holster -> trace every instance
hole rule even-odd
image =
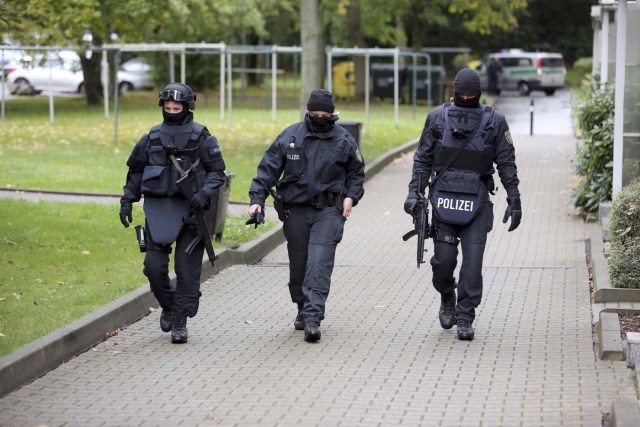
[[[273,204],[278,216],[278,219],[283,222],[284,222],[286,218],[285,207],[281,197],[274,189],[270,189],[270,193],[274,201]]]

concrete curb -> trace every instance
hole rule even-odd
[[[625,398],[621,398],[614,401],[612,404],[609,427],[632,427],[640,425],[640,410],[637,400]]]
[[[618,302],[635,302],[638,300],[627,298],[635,298],[640,294],[640,290],[611,288],[604,251],[603,235],[596,233],[589,240],[587,247],[587,262],[591,265],[593,288],[593,299],[595,303]],[[601,360],[618,361],[625,361],[624,345],[620,332],[619,313],[624,313],[628,311],[623,309],[605,309],[599,313],[598,331],[598,355]],[[621,398],[613,400],[608,425],[610,427],[640,426],[640,411],[637,400]]]
[[[158,304],[147,286],[143,286],[138,289],[51,333],[18,349],[14,352],[0,359],[0,397],[5,395],[34,380],[112,335],[117,330],[123,328],[149,314]],[[285,241],[281,223],[259,237],[235,249],[225,249],[219,252],[215,267],[211,266],[205,254],[203,265],[201,280],[205,280],[225,268],[237,264],[252,264],[258,261],[277,246]],[[365,181],[379,172],[395,158],[416,148],[419,140],[416,139],[384,154],[367,165],[365,171]],[[170,273],[171,282],[175,284],[175,272]]]
[[[640,302],[640,289],[635,289],[615,288],[611,286],[607,268],[607,263],[604,254],[604,245],[601,234],[593,234],[590,239],[588,258],[588,262],[591,264],[593,288],[593,299],[595,303],[633,302]]]
[[[623,345],[619,318],[618,313],[614,312],[602,311],[599,314],[598,333],[599,360],[618,361],[624,361]]]

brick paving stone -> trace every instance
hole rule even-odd
[[[520,137],[516,139],[524,212],[523,223],[517,231],[509,234],[501,221],[505,206],[503,188],[494,199],[494,229],[489,236],[484,267],[485,290],[475,323],[476,339],[470,343],[457,341],[455,330],[442,330],[437,319],[440,298],[432,288],[428,261],[433,252],[432,241],[427,241],[426,265],[415,268],[415,241],[403,242],[400,237],[413,226],[402,208],[411,167],[411,155],[402,156],[366,183],[366,195],[346,223],[345,237],[338,249],[322,339],[311,346],[292,325],[296,310],[289,297],[286,246],[281,244],[256,265],[231,266],[204,283],[199,315],[189,321],[190,342],[177,347],[158,327],[159,310],[33,382],[0,399],[0,426],[48,425],[93,426],[277,426],[374,426],[381,425],[466,426],[598,426],[616,397],[636,398],[632,372],[621,362],[597,361],[592,344],[592,313],[584,244],[598,226],[576,217],[569,198],[572,180],[570,163],[576,144],[571,137]]]

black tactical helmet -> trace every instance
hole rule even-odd
[[[185,104],[188,106],[189,110],[194,110],[195,108],[196,95],[188,85],[182,83],[174,82],[166,85],[159,95],[159,106],[163,106],[164,100],[171,100]]]

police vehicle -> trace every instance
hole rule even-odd
[[[499,90],[515,90],[525,97],[532,91],[544,91],[546,95],[551,96],[559,89],[565,86],[566,70],[562,54],[550,52],[528,52],[518,49],[512,49],[507,51],[487,55],[476,69],[480,73],[482,91],[486,91],[488,86],[488,79],[487,68],[493,57],[497,58],[503,67],[499,80]]]

